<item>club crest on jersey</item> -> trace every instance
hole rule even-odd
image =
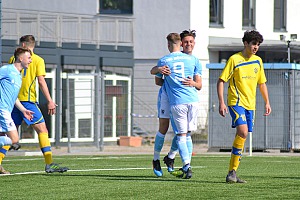
[[[254,68],[254,73],[258,73],[258,68]]]
[[[161,110],[161,113],[164,114],[165,112],[165,110]]]

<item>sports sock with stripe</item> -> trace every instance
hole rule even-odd
[[[233,143],[232,149],[230,162],[229,167],[229,171],[235,170],[236,172],[239,166],[242,155],[242,151],[244,147],[244,144],[245,142],[247,140],[237,135],[236,136]]]
[[[3,146],[0,150],[0,165],[2,165],[2,162],[5,157],[8,150],[9,150],[10,146]]]
[[[41,150],[44,156],[45,162],[47,164],[51,164],[53,161],[51,148],[50,141],[48,137],[48,133],[39,133],[38,135],[39,143]]]

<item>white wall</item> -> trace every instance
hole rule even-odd
[[[166,36],[172,32],[180,32],[186,29],[190,29],[190,1],[186,0],[134,0],[134,7],[135,29],[134,38],[135,46],[134,44],[135,59],[152,59],[156,60],[168,53]]]

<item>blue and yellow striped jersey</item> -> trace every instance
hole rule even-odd
[[[242,54],[242,52],[238,52],[230,57],[225,66],[219,78],[226,82],[229,81],[228,94],[227,100],[228,106],[235,106],[233,105],[241,106],[248,110],[255,110],[256,106],[256,92],[257,84],[261,84],[267,81],[265,76],[263,64],[262,60],[259,56],[253,55],[249,58],[245,58]]]

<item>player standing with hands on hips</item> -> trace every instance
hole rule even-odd
[[[263,42],[263,38],[261,34],[254,30],[244,32],[244,36],[242,39],[244,46],[243,50],[231,56],[227,62],[219,78],[217,85],[217,90],[219,101],[219,114],[224,117],[227,112],[229,111],[232,118],[232,127],[236,129],[236,135],[232,146],[231,157],[229,167],[229,171],[225,181],[228,183],[247,183],[236,176],[236,172],[240,163],[244,146],[248,133],[253,131],[254,120],[256,105],[256,89],[258,84],[258,86],[265,103],[265,111],[264,116],[270,115],[271,111],[266,83],[267,80],[265,74],[262,59],[258,56],[255,55],[257,52],[261,43]],[[225,105],[223,94],[224,88],[224,82],[226,82],[229,81],[228,94],[227,98],[228,109]]]

